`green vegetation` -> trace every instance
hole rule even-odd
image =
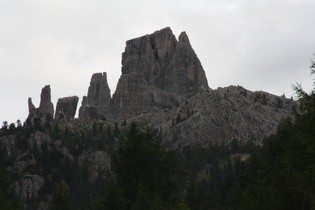
[[[149,128],[143,131],[134,123],[132,123],[125,138],[118,144],[117,148],[112,155],[111,167],[113,174],[108,181],[109,186],[105,191],[105,200],[104,205],[105,209],[125,209],[120,206],[123,205],[128,209],[168,209],[176,204],[181,199],[180,188],[180,183],[183,172],[179,167],[179,158],[177,152],[168,150],[163,146],[162,142],[161,133]],[[112,192],[115,192],[116,198],[112,200]]]
[[[315,209],[315,114],[315,93],[314,89],[309,95],[299,86],[295,86],[296,93],[301,103],[301,113],[297,113],[295,121],[289,119],[283,122],[279,127],[277,133],[266,140],[261,151],[252,155],[243,174],[238,179],[229,195],[229,209]],[[311,66],[314,70],[314,61]]]
[[[21,206],[18,201],[18,198],[10,187],[10,181],[8,173],[1,167],[0,168],[0,206],[2,210],[17,210],[21,208]]]
[[[70,200],[70,193],[68,185],[65,182],[61,181],[62,182],[58,183],[54,190],[52,197],[52,202],[50,208],[52,210],[69,210],[71,209]]]

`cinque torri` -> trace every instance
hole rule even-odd
[[[202,65],[191,45],[187,34],[183,31],[177,39],[168,26],[151,34],[128,40],[122,56],[121,74],[114,93],[112,95],[107,81],[109,72],[97,72],[92,75],[90,84],[86,84],[88,94],[82,97],[82,103],[78,108],[79,96],[67,96],[59,99],[55,107],[51,100],[53,89],[47,84],[41,91],[39,108],[34,105],[31,98],[28,99],[29,116],[23,125],[3,127],[0,131],[0,143],[1,167],[12,176],[10,185],[24,209],[51,209],[52,203],[56,203],[56,191],[62,195],[69,190],[73,209],[90,209],[95,197],[99,196],[101,186],[112,186],[104,180],[116,177],[111,170],[113,162],[112,156],[121,142],[127,139],[126,132],[134,123],[157,132],[162,136],[161,141],[166,150],[179,151],[196,148],[206,149],[213,145],[227,145],[228,150],[232,143],[244,144],[249,141],[255,146],[262,145],[265,138],[276,133],[278,125],[285,119],[294,118],[294,113],[299,105],[297,101],[261,91],[250,91],[238,85],[215,89],[210,88]],[[203,176],[214,168],[205,162],[202,166]],[[227,156],[225,162],[220,159],[222,167],[228,163],[232,166],[231,158]],[[186,184],[182,184],[183,188],[191,182],[188,178]],[[187,195],[184,190],[177,195]],[[78,118],[74,118],[78,109]],[[120,193],[118,187],[114,193]]]
[[[186,145],[199,145],[206,146],[213,143],[228,143],[235,139],[244,142],[252,140],[259,144],[265,137],[274,133],[281,120],[292,116],[292,112],[298,104],[291,99],[277,96],[261,91],[250,91],[240,86],[231,86],[214,90],[209,88],[205,72],[189,41],[187,34],[182,31],[177,40],[170,27],[166,27],[151,34],[132,39],[126,42],[125,52],[122,53],[122,62],[121,75],[114,93],[111,97],[106,72],[93,74],[91,80],[87,96],[83,97],[82,104],[79,110],[79,119],[105,119],[112,122],[144,122],[156,128],[162,128],[166,135],[165,142],[172,147],[182,147]],[[52,104],[50,100],[50,89],[47,85],[42,91],[40,108],[36,109],[29,98],[29,117],[43,117],[47,114],[53,115]],[[76,108],[78,100],[74,97],[57,101],[56,119],[70,119],[74,118]]]

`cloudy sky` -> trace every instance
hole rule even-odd
[[[52,100],[55,106],[58,98],[76,95],[80,97],[79,106],[83,95],[87,94],[91,75],[96,72],[107,72],[111,93],[114,93],[118,79],[121,73],[121,54],[124,50],[126,40],[148,34],[170,25],[176,37],[185,30],[206,72],[209,86],[214,89],[231,85],[240,85],[250,90],[262,90],[278,95],[285,93],[286,97],[292,97],[292,83],[300,82],[306,91],[311,91],[313,79],[310,75],[309,65],[315,51],[315,0],[165,0],[26,0],[0,0],[0,122],[5,121],[14,122],[18,119],[24,122],[28,113],[27,98],[32,97],[35,107],[39,105],[41,88],[50,83],[52,91]]]

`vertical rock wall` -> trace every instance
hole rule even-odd
[[[200,87],[208,87],[208,85],[204,70],[197,56],[191,46],[188,37],[185,32],[181,33],[178,42],[169,27],[148,35],[127,41],[125,51],[122,55],[122,74],[117,85],[117,88],[110,105],[110,112],[109,119],[115,121],[119,121],[147,111],[153,108],[159,109],[169,106],[169,102],[173,106],[180,104],[183,98],[189,98],[196,94]]]

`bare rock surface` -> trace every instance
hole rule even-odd
[[[187,98],[191,97],[198,92],[199,87],[204,87],[208,88],[208,85],[204,70],[197,56],[191,46],[188,38],[185,32],[181,34],[178,41],[169,27],[152,33],[154,34],[147,35],[127,41],[125,51],[122,55],[122,74],[118,82],[117,87],[110,105],[110,113],[108,118],[113,121],[121,121],[136,115],[147,112],[152,109],[157,109],[170,108],[174,106],[179,106]]]
[[[109,106],[111,98],[110,91],[107,81],[107,75],[104,71],[104,73],[97,73],[93,74],[91,80],[87,96],[84,96],[83,99],[82,104],[79,111],[79,118],[88,119],[100,119],[106,116],[109,110]]]
[[[182,148],[186,146],[200,146],[205,147],[211,144],[229,143],[234,139],[241,142],[252,141],[257,144],[261,144],[264,138],[276,132],[277,127],[282,120],[290,117],[294,117],[292,110],[296,109],[297,103],[292,100],[277,96],[261,91],[252,92],[239,86],[230,86],[226,88],[218,88],[217,90],[205,89],[189,99],[185,105],[167,110],[153,111],[130,118],[128,121],[134,121],[147,122],[157,129],[162,129],[166,134],[165,143],[173,148]]]
[[[79,98],[76,96],[71,96],[73,97],[69,97],[59,98],[57,104],[56,108],[55,119],[60,120],[64,119],[67,120],[73,119],[75,116],[76,111]]]
[[[51,92],[50,85],[46,85],[46,86],[42,88],[41,95],[40,104],[38,108],[35,108],[35,107],[32,102],[32,99],[30,98],[28,99],[29,113],[28,119],[38,118],[42,120],[42,121],[46,120],[47,117],[53,118],[54,114],[54,107],[52,102],[51,101]]]

